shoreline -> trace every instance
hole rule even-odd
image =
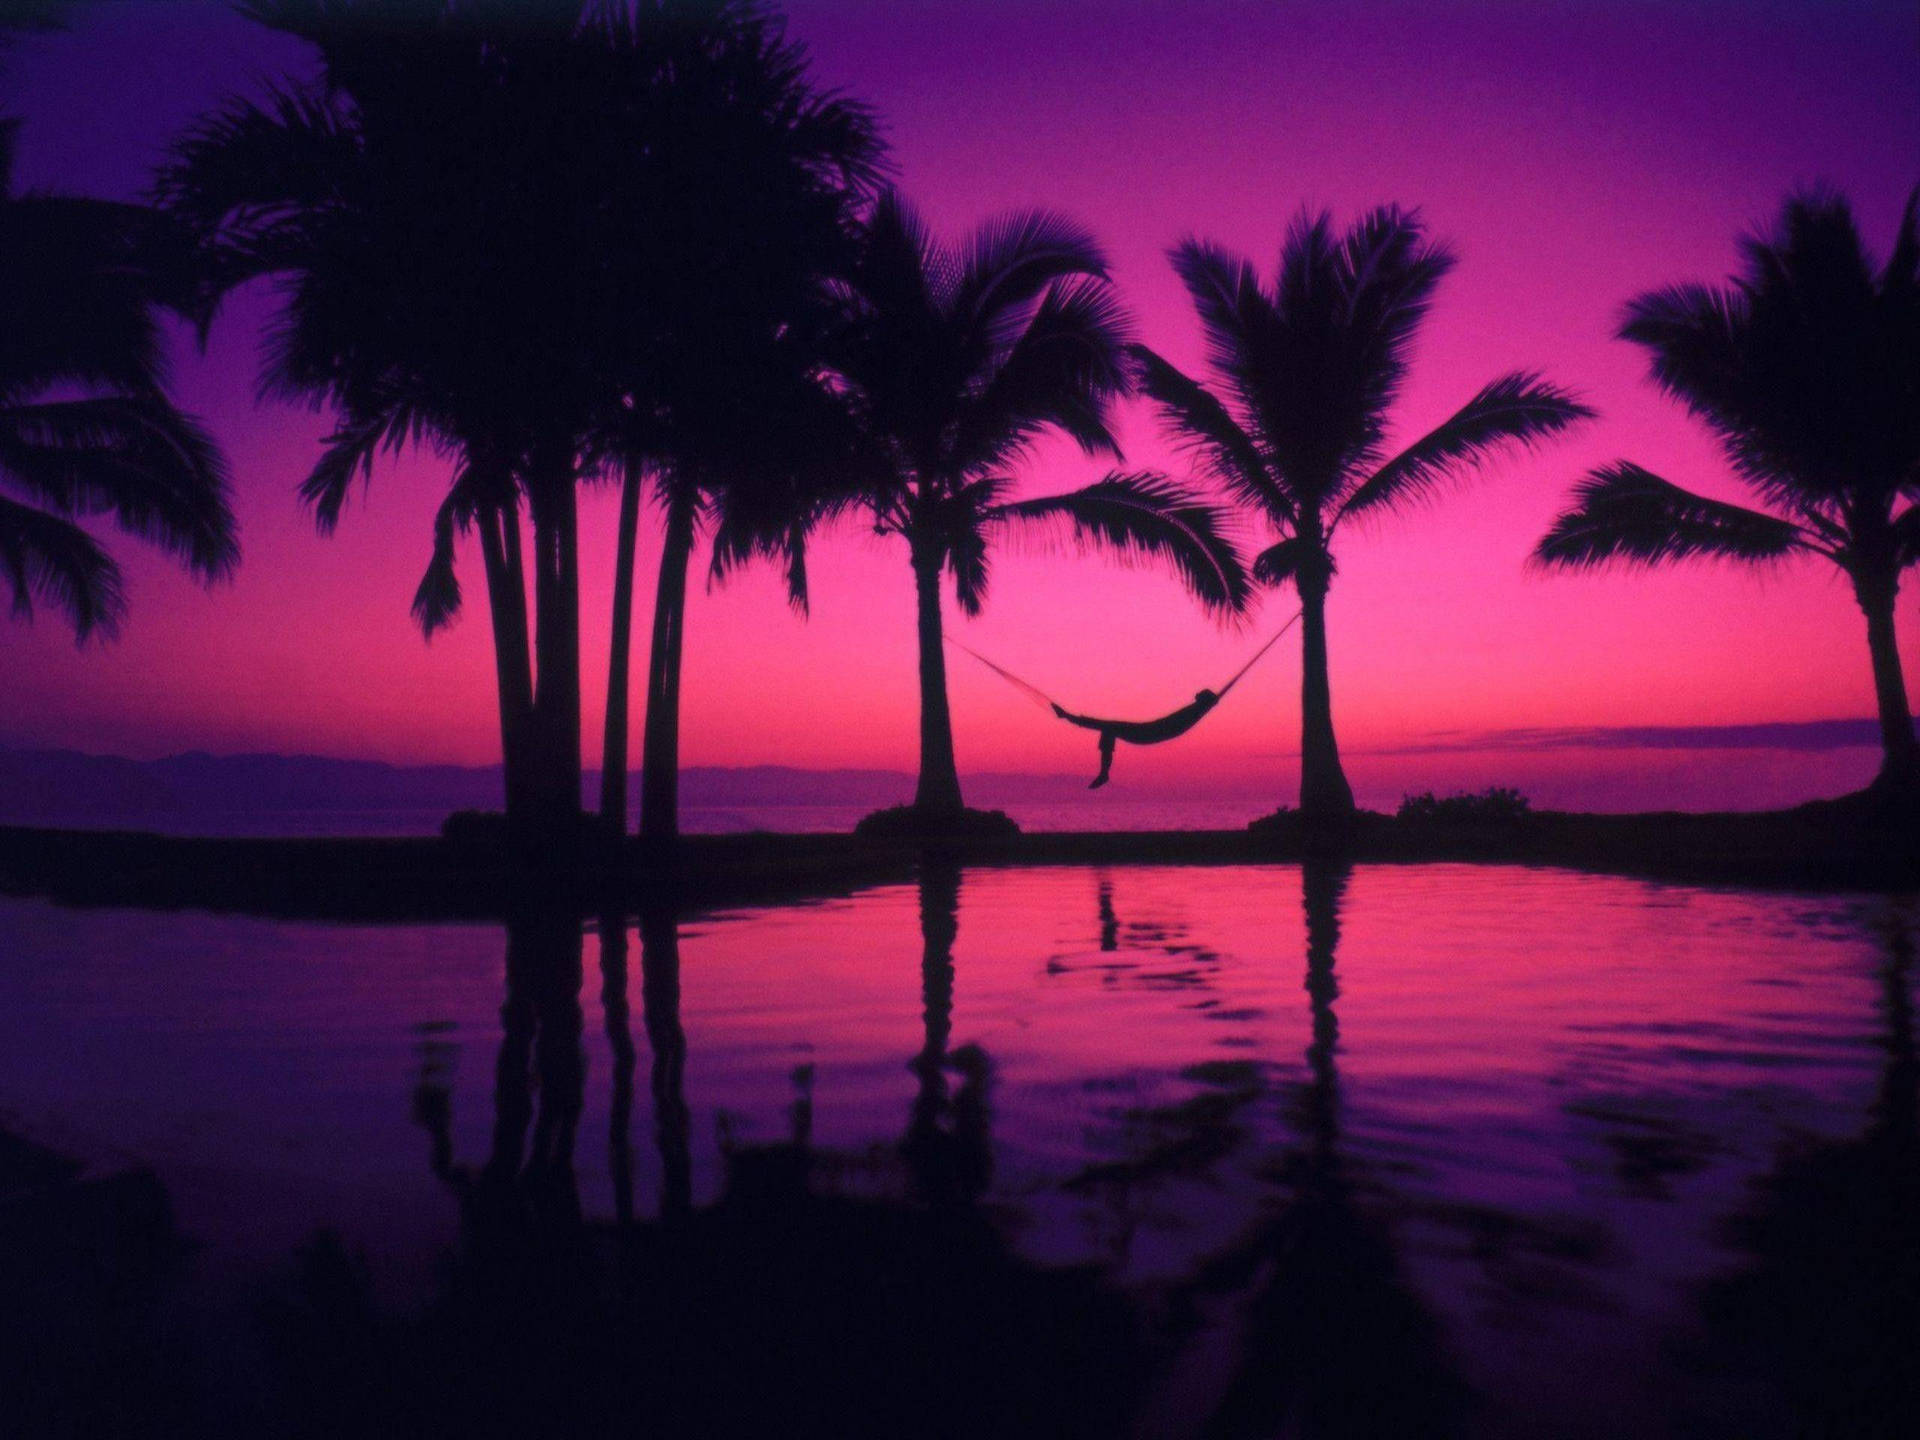
[[[688,835],[666,853],[629,838],[616,855],[603,854],[576,878],[569,901],[584,915],[662,907],[691,910],[842,895],[867,886],[911,880],[924,852],[954,863],[979,866],[1296,864],[1314,858],[1358,864],[1464,863],[1537,865],[1684,883],[1835,892],[1920,892],[1920,826],[1871,821],[1845,806],[1819,805],[1774,812],[1597,814],[1539,812],[1500,822],[1409,821],[1364,813],[1335,835],[1286,821],[1265,831],[1045,832],[924,844],[837,834]],[[276,917],[369,922],[504,919],[514,907],[516,880],[500,851],[434,837],[281,839],[176,837],[136,831],[80,831],[0,826],[0,895],[46,898],[65,905],[226,911]]]

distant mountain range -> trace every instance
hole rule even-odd
[[[0,823],[29,824],[104,820],[302,812],[452,811],[501,807],[504,787],[500,766],[404,765],[321,757],[250,754],[218,756],[196,751],[145,762],[62,749],[0,749]],[[915,779],[900,770],[690,767],[680,775],[681,803],[687,807],[852,806],[881,807],[910,799]],[[969,796],[987,805],[1083,796],[1085,777],[1008,774],[968,775]],[[596,804],[601,780],[597,769],[586,774],[582,800]],[[630,785],[636,809],[640,780],[636,773]]]
[[[207,833],[431,832],[453,810],[501,808],[503,785],[500,766],[400,765],[302,755],[185,753],[147,762],[62,749],[0,747],[0,824],[107,825]],[[1874,720],[1846,720],[1681,727],[1590,727],[1437,734],[1397,745],[1348,749],[1358,777],[1369,762],[1457,751],[1515,758],[1545,751],[1679,751],[1870,752],[1879,742]],[[758,824],[751,812],[818,807],[866,810],[907,802],[914,788],[913,776],[903,770],[754,767],[692,767],[682,771],[680,789],[683,810],[740,811],[733,824]],[[968,801],[986,807],[1042,806],[1087,800],[1086,776],[986,772],[965,775]],[[1172,791],[1128,780],[1129,801],[1210,802],[1236,794],[1225,782],[1191,784]],[[1610,808],[1621,798],[1610,794],[1562,796],[1562,802]],[[583,804],[598,805],[599,773],[585,775]],[[1696,803],[1741,803],[1739,793],[1699,798]],[[630,812],[637,814],[639,777],[632,776]]]

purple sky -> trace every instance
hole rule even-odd
[[[1738,495],[1708,438],[1646,384],[1639,352],[1609,338],[1622,302],[1643,288],[1727,274],[1741,230],[1771,216],[1792,186],[1823,179],[1848,193],[1879,252],[1920,172],[1920,7],[1903,4],[1633,4],[800,3],[789,11],[823,78],[871,101],[885,119],[902,186],[949,236],[1011,206],[1050,205],[1080,218],[1105,240],[1141,336],[1181,364],[1199,365],[1198,332],[1163,252],[1191,232],[1273,264],[1283,226],[1300,207],[1416,203],[1463,260],[1440,294],[1399,419],[1403,436],[1432,424],[1497,372],[1535,366],[1600,407],[1602,420],[1538,457],[1501,465],[1454,497],[1348,537],[1330,613],[1336,716],[1364,800],[1419,780],[1504,780],[1514,769],[1365,755],[1419,746],[1436,732],[1765,723],[1866,715],[1873,709],[1862,623],[1843,585],[1810,563],[1756,575],[1714,567],[1577,579],[1527,574],[1523,556],[1583,470],[1625,456],[1713,494]],[[196,746],[478,763],[498,754],[483,614],[427,648],[406,617],[445,473],[427,457],[387,467],[331,540],[318,538],[293,496],[325,419],[251,400],[255,334],[268,298],[235,303],[204,354],[179,346],[179,396],[213,425],[235,465],[246,558],[240,580],[209,595],[126,542],[133,613],[118,645],[77,650],[54,620],[0,628],[0,740],[147,755]],[[818,546],[811,623],[790,616],[765,572],[694,599],[686,660],[686,762],[910,766],[914,752],[911,582],[903,554],[853,531]],[[24,116],[22,181],[108,196],[136,193],[168,138],[216,97],[302,60],[216,4],[130,2],[83,8],[69,33],[23,44],[5,81],[7,111]],[[1293,605],[1277,594],[1248,631],[1218,631],[1164,577],[1049,556],[1008,553],[984,618],[954,631],[1074,705],[1118,714],[1159,712],[1230,673]],[[1292,786],[1299,656],[1289,640],[1188,740],[1128,759],[1142,783]],[[962,769],[1073,770],[1091,747],[967,661],[952,680]],[[597,750],[611,561],[612,497],[592,495],[584,507],[588,758]],[[1553,750],[1528,774],[1599,804],[1671,790],[1658,761]],[[1829,758],[1727,765],[1719,803],[1786,799],[1851,781]],[[1098,477],[1075,452],[1050,446],[1024,477],[1034,493]],[[1129,408],[1123,427],[1130,465],[1178,465],[1147,413]],[[1920,620],[1911,585],[1900,612],[1908,671],[1920,665]],[[649,597],[656,535],[646,534],[641,595]]]

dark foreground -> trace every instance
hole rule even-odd
[[[1046,833],[925,842],[833,834],[688,835],[666,853],[632,840],[570,879],[568,887],[581,914],[667,905],[689,909],[820,895],[910,878],[922,850],[972,865],[1171,864],[1220,865],[1326,858],[1358,863],[1472,862],[1545,865],[1687,882],[1821,890],[1899,891],[1920,888],[1920,824],[1836,803],[1759,813],[1610,815],[1540,812],[1494,822],[1412,821],[1365,813],[1337,832],[1318,831],[1285,814],[1248,830]],[[499,848],[428,838],[328,839],[221,839],[0,827],[0,893],[51,898],[68,904],[203,908],[296,917],[358,919],[501,918],[526,895]]]
[[[0,1436],[776,1436],[934,1440],[1447,1436],[1462,1440],[1906,1437],[1920,1392],[1920,1156],[1912,988],[1920,919],[1914,896],[1755,891],[1486,864],[956,867],[923,859],[909,883],[707,915],[378,926],[1,901],[0,1162]]]

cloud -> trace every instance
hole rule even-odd
[[[1403,755],[1456,752],[1594,750],[1769,750],[1805,753],[1876,747],[1880,744],[1878,721],[1868,718],[1722,725],[1664,726],[1601,726],[1441,732],[1408,743],[1353,752],[1377,755]]]

